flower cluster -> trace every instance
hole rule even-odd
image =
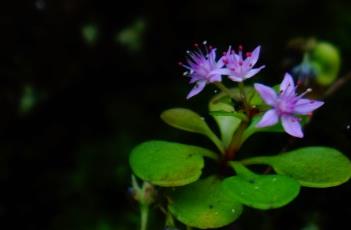
[[[243,48],[239,45],[239,52],[237,53],[229,47],[228,51],[218,60],[216,60],[216,48],[208,47],[205,41],[203,44],[205,48],[204,51],[200,49],[198,45],[194,44],[198,51],[191,52],[187,51],[188,56],[187,60],[187,64],[179,63],[182,66],[187,69],[186,76],[190,77],[190,84],[195,83],[194,87],[187,96],[188,99],[200,93],[205,88],[206,84],[222,81],[222,76],[226,75],[230,79],[237,82],[241,82],[257,74],[264,66],[257,68],[253,68],[258,59],[260,51],[260,45],[252,52],[247,52],[244,59],[242,52]]]
[[[204,49],[202,49],[196,44],[197,51],[192,52],[187,51],[188,56],[185,64],[181,63],[179,64],[188,70],[184,74],[190,78],[190,84],[196,84],[187,96],[188,99],[198,94],[204,89],[207,84],[221,82],[223,76],[227,76],[231,81],[240,82],[252,77],[262,70],[265,66],[264,65],[254,69],[254,67],[258,60],[260,52],[260,46],[256,47],[252,52],[247,52],[244,56],[242,46],[240,46],[237,53],[230,47],[217,61],[216,49],[209,46],[204,42]],[[316,109],[322,106],[324,102],[301,98],[312,89],[308,89],[300,95],[296,95],[296,88],[293,79],[290,74],[286,73],[280,87],[280,92],[276,93],[274,89],[264,85],[256,83],[254,87],[263,100],[271,109],[267,110],[255,127],[261,128],[277,124],[280,120],[285,131],[290,135],[301,138],[304,136],[301,128],[299,115],[310,115]]]

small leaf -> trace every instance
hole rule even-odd
[[[241,161],[245,164],[268,164],[272,166],[277,173],[289,176],[299,181],[300,184],[307,187],[315,187],[319,188],[337,186],[349,180],[351,176],[351,164],[348,158],[335,149],[324,147],[308,147],[302,148],[280,155],[267,157],[259,157],[248,159]]]
[[[284,130],[280,122],[275,125],[267,127],[261,128],[256,127],[257,123],[262,119],[263,114],[259,115],[254,117],[253,118],[250,124],[243,133],[242,139],[242,143],[243,142],[249,138],[249,137],[258,132],[284,132]]]
[[[327,42],[319,42],[312,51],[311,60],[316,70],[317,74],[316,80],[320,84],[325,86],[333,83],[337,77],[340,69],[341,61],[339,50],[331,44]]]
[[[171,192],[169,209],[176,218],[183,223],[189,226],[202,229],[213,228],[218,228],[229,224],[237,219],[242,214],[242,205],[233,199],[228,198],[222,190],[222,182],[216,177],[212,176],[198,181],[187,186],[178,188]]]
[[[126,27],[119,31],[115,36],[115,42],[118,43],[122,46],[123,46],[127,49],[132,53],[134,53],[139,51],[143,48],[144,36],[147,26],[147,22],[143,19],[142,18],[138,18],[133,22]]]
[[[130,156],[130,164],[134,173],[142,179],[156,185],[163,186],[179,186],[188,184],[195,181],[200,177],[204,163],[203,156],[206,156],[216,158],[216,154],[209,150],[199,147],[163,141],[149,141],[141,144],[134,148]]]
[[[234,107],[232,104],[231,99],[229,96],[223,95],[223,96],[214,100],[215,99],[210,100],[209,105],[209,111],[216,111],[231,112],[235,112]]]
[[[224,98],[220,101],[216,100],[217,101],[210,101],[209,106],[209,110],[211,115],[212,115],[216,122],[220,130],[222,142],[223,142],[224,147],[228,147],[231,142],[233,135],[239,126],[241,122],[241,118],[240,120],[235,114],[234,106],[230,104],[230,99],[231,98],[228,97]]]
[[[38,93],[31,85],[27,85],[24,89],[23,94],[20,100],[19,107],[19,112],[23,114],[25,114],[31,111],[36,104],[37,104],[39,100]]]
[[[82,35],[82,36],[84,40],[88,45],[92,45],[96,43],[98,36],[98,27],[96,25],[92,24],[87,24],[83,26],[81,31]]]
[[[259,209],[268,209],[277,208],[285,205],[292,201],[298,194],[300,189],[299,183],[295,180],[289,177],[282,175],[258,175],[250,171],[239,163],[235,163],[235,168],[238,174],[237,176],[233,176],[228,178],[223,181],[223,188],[230,197],[248,206]]]
[[[245,94],[250,105],[255,105],[257,106],[263,104],[263,100],[261,99],[259,95],[256,91],[252,86],[245,86],[244,88]],[[232,88],[230,89],[231,95],[235,100],[236,101],[242,101],[240,90],[237,86],[236,88]],[[213,97],[210,102],[214,102],[222,100],[222,98],[227,97],[227,95],[225,92],[221,92]]]
[[[213,135],[212,131],[210,129],[206,123],[203,118],[196,113],[188,109],[180,108],[175,108],[164,111],[161,115],[162,120],[171,126],[180,129],[191,132],[193,132],[201,134],[208,136],[209,135]]]
[[[182,108],[174,108],[164,111],[161,115],[161,119],[168,124],[173,127],[183,130],[187,131],[201,134],[207,136],[218,148],[222,153],[224,150],[221,142],[218,138],[208,126],[202,117],[196,113],[188,109]]]

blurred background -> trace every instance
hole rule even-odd
[[[75,0],[23,0],[2,2],[0,13],[1,34],[0,39],[0,208],[0,229],[42,230],[114,230],[137,229],[139,215],[137,206],[128,195],[131,172],[128,163],[128,156],[134,145],[149,139],[160,139],[211,146],[206,139],[167,127],[159,118],[160,112],[174,106],[191,108],[206,116],[208,98],[216,93],[210,86],[201,94],[188,101],[184,98],[191,88],[177,63],[184,59],[186,50],[191,48],[194,43],[205,40],[222,50],[241,44],[248,50],[262,45],[261,63],[267,66],[255,80],[269,84],[278,84],[284,73],[302,61],[302,53],[291,51],[288,45],[291,39],[312,37],[332,43],[339,49],[342,60],[340,76],[348,75],[351,69],[351,1],[264,0],[139,1]],[[284,208],[263,212],[247,208],[242,216],[235,224],[222,229],[299,229],[303,230],[338,229],[337,225],[348,226],[351,215],[350,182],[341,186],[327,189],[304,189],[296,200]],[[308,145],[323,145],[335,147],[351,158],[350,128],[351,116],[351,82],[345,84],[326,99],[326,105],[315,114],[315,119],[306,129],[304,139],[296,142],[291,148]],[[278,153],[288,140],[286,135],[269,135],[253,137],[245,148],[255,154]],[[162,213],[155,212],[151,217],[151,229],[163,229]]]

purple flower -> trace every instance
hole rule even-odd
[[[230,47],[224,56],[224,60],[223,60],[226,65],[227,71],[226,75],[232,80],[237,82],[241,82],[245,80],[246,79],[250,78],[256,74],[262,69],[266,66],[262,66],[258,68],[253,68],[253,67],[256,63],[259,57],[260,50],[260,46],[256,47],[253,52],[248,52],[246,53],[246,57],[244,60],[242,52],[242,46],[239,46],[239,51],[237,55]]]
[[[271,126],[278,123],[279,119],[281,120],[284,130],[289,134],[296,137],[302,138],[303,134],[300,123],[299,124],[300,119],[295,115],[307,115],[311,114],[314,110],[322,106],[325,102],[307,99],[301,99],[305,94],[311,91],[311,89],[307,89],[305,92],[300,95],[295,94],[296,88],[294,84],[293,80],[290,74],[286,73],[282,82],[280,85],[280,92],[278,96],[274,89],[261,84],[255,84],[254,86],[256,90],[260,95],[266,104],[273,107],[265,113],[262,118],[256,126],[257,127],[264,127]]]
[[[205,53],[200,49],[198,48],[198,51],[194,52],[187,52],[188,56],[187,61],[187,65],[180,63],[179,64],[184,67],[188,70],[185,74],[191,78],[190,83],[195,83],[194,87],[187,96],[187,100],[188,99],[200,93],[205,87],[209,83],[218,82],[222,80],[222,75],[225,74],[226,70],[224,67],[224,63],[221,58],[216,62],[216,49],[211,48],[206,46],[206,42],[204,42],[205,48]],[[194,47],[198,47],[196,43]]]

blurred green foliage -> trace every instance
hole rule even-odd
[[[31,86],[28,85],[24,88],[22,97],[19,103],[19,112],[23,114],[28,113],[35,105],[37,103],[38,97],[35,92],[34,88]]]
[[[132,23],[121,31],[115,36],[115,41],[123,46],[128,50],[131,52],[136,52],[140,50],[141,49],[144,37],[143,36],[145,32],[146,26],[145,20],[143,19],[137,19]]]
[[[87,24],[82,27],[82,35],[84,40],[87,44],[91,45],[95,44],[98,38],[98,27],[96,25],[92,24]]]

